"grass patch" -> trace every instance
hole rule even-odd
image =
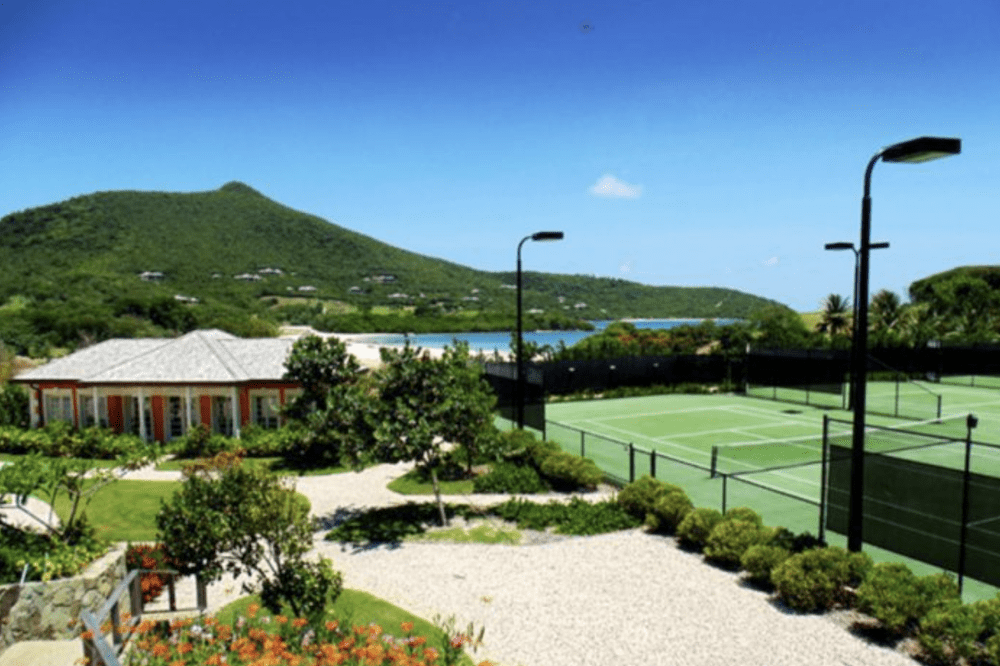
[[[439,526],[439,517],[437,505],[432,502],[421,504],[411,502],[401,506],[377,508],[358,512],[348,517],[325,536],[326,540],[352,544],[358,546],[374,543],[399,543],[408,537],[424,534],[429,526]],[[465,518],[480,517],[486,512],[466,505],[445,504],[445,511],[449,520],[457,515]]]
[[[295,461],[279,456],[269,457],[247,457],[243,459],[243,465],[254,467],[262,467],[280,475],[309,476],[319,476],[337,474],[353,471],[349,466],[335,465],[315,467],[305,467]],[[194,458],[172,458],[163,461],[155,467],[159,471],[182,471],[183,467],[199,460]]]
[[[500,529],[492,525],[484,524],[468,529],[457,527],[414,535],[406,538],[407,541],[419,541],[467,543],[518,545],[521,540],[521,533],[514,529]]]
[[[121,480],[112,483],[99,490],[85,509],[88,521],[96,529],[98,536],[115,541],[152,541],[156,539],[155,517],[160,509],[161,501],[169,498],[182,486],[180,481],[143,481]],[[64,494],[56,499],[54,508],[61,521],[65,522],[69,517],[70,503]]]
[[[406,495],[434,495],[433,485],[430,480],[426,480],[419,470],[414,469],[404,475],[394,480],[387,485],[388,489]],[[455,481],[440,481],[439,484],[442,494],[453,495],[473,494],[473,479],[464,479]]]
[[[387,634],[402,636],[401,622],[414,622],[413,635],[426,637],[430,646],[442,652],[446,638],[444,633],[430,622],[390,603],[361,590],[343,589],[336,601],[328,607],[328,611],[343,623],[359,626],[375,623],[382,627]],[[260,604],[260,598],[254,595],[241,598],[222,608],[215,614],[220,623],[234,624],[239,616],[246,617],[249,606],[253,603]],[[472,666],[473,661],[467,654],[457,662],[463,666]],[[257,617],[271,616],[270,612],[265,608],[261,608]]]

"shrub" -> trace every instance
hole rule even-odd
[[[830,547],[810,550],[790,556],[772,571],[771,577],[780,599],[791,608],[801,611],[820,611],[832,608],[835,603],[845,601],[844,587],[857,585],[871,566],[871,560],[865,553],[849,553],[841,548]]]
[[[343,577],[341,573],[334,570],[330,559],[322,558],[318,561],[293,560],[281,568],[274,579],[267,578],[263,581],[260,594],[262,602],[274,613],[279,613],[283,602],[291,607],[295,615],[309,619],[316,625],[325,617],[327,605],[335,602],[343,587]]]
[[[891,632],[902,633],[914,629],[925,615],[934,608],[941,608],[960,603],[957,585],[952,577],[945,574],[938,574],[917,578],[904,563],[893,562],[876,564],[856,592],[858,609],[876,618]]]
[[[568,504],[553,501],[546,504],[537,504],[521,499],[514,499],[492,508],[491,512],[505,520],[516,522],[520,529],[544,530],[551,526],[556,526],[556,532],[561,534],[584,535],[593,535],[637,527],[641,522],[626,512],[617,504],[609,501],[592,503],[573,497]]]
[[[561,449],[557,443],[549,441],[539,441],[534,439],[525,447],[525,454],[528,460],[536,469],[540,469],[547,458],[552,455],[562,453]]]
[[[641,520],[645,519],[647,515],[652,512],[657,501],[663,497],[671,490],[683,490],[677,486],[669,485],[650,476],[646,475],[628,484],[618,492],[616,500],[627,512]]]
[[[982,653],[978,640],[985,630],[984,614],[979,604],[966,605],[954,604],[931,609],[920,622],[917,638],[928,660],[933,663],[956,664],[963,660],[971,660]]]
[[[722,514],[717,510],[703,507],[694,509],[688,513],[678,526],[676,531],[681,545],[687,549],[701,551],[704,547],[714,526],[723,520]]]
[[[727,510],[724,516],[725,520],[738,520],[752,523],[759,527],[763,527],[763,520],[757,512],[747,507],[735,507]]]
[[[530,494],[548,491],[548,486],[533,467],[520,466],[507,462],[502,462],[494,465],[489,473],[475,478],[473,484],[474,493],[521,493]]]
[[[753,544],[741,556],[740,563],[743,569],[747,572],[749,580],[760,586],[767,587],[772,586],[772,571],[792,554],[788,549],[777,545],[761,544]]]
[[[683,520],[694,508],[693,503],[683,490],[677,489],[668,492],[657,499],[651,510],[646,516],[646,524],[652,531],[667,534],[674,534],[678,526]]]
[[[605,475],[592,460],[560,451],[551,454],[544,458],[538,469],[549,481],[556,488],[562,490],[574,490],[580,488],[594,490],[603,479]]]
[[[726,518],[713,527],[705,543],[704,554],[709,561],[728,569],[738,569],[743,555],[749,547],[761,542],[768,535],[761,526],[752,522],[740,519],[730,519],[727,514]]]
[[[175,440],[174,451],[181,458],[211,458],[220,453],[233,451],[240,448],[239,440],[231,439],[219,434],[213,434],[204,424],[200,424],[189,430],[188,434]]]

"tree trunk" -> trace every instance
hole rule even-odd
[[[433,488],[437,502],[440,516],[441,525],[445,527],[449,525],[443,503],[436,471],[436,467],[431,466],[430,470]]]

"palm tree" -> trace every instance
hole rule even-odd
[[[869,309],[869,323],[872,339],[877,346],[891,346],[900,342],[900,327],[904,312],[898,295],[888,289],[882,289],[873,296]]]
[[[847,334],[850,330],[852,319],[850,300],[838,294],[829,294],[822,303],[822,315],[818,328],[821,332],[825,332],[832,336]]]

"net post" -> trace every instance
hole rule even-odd
[[[942,395],[938,393],[937,398],[937,420],[940,424],[942,416]]]
[[[652,478],[656,479],[656,452],[651,446],[650,455],[650,474]]]
[[[959,593],[961,595],[963,587],[966,555],[967,528],[969,509],[969,490],[971,475],[970,470],[971,462],[972,432],[978,423],[976,417],[970,413],[966,421],[967,431],[965,443],[965,460],[963,476],[962,507],[960,530],[958,571],[957,573]]]
[[[634,446],[631,442],[628,444],[629,466],[629,482],[631,483],[635,481],[635,457]]]
[[[715,478],[718,474],[717,470],[718,464],[718,445],[713,445],[711,451],[710,478]]]
[[[899,407],[900,385],[900,380],[898,372],[896,375],[895,388],[895,398],[894,417],[899,419]]]
[[[580,454],[581,458],[585,457],[585,431],[581,430],[580,433]]]
[[[821,471],[820,498],[819,516],[818,537],[820,543],[825,543],[825,522],[827,487],[827,469],[829,448],[829,415],[824,414],[822,424],[822,438]]]
[[[724,516],[726,512],[727,498],[727,484],[728,474],[722,474],[722,497],[721,512]]]

